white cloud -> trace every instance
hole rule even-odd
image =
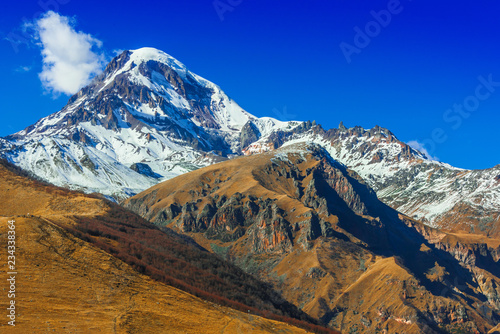
[[[104,63],[104,57],[102,51],[93,51],[102,47],[102,42],[88,34],[74,30],[74,23],[68,17],[62,16],[52,11],[49,11],[43,15],[33,24],[37,34],[38,43],[42,48],[41,52],[43,60],[43,69],[39,76],[42,83],[46,90],[56,95],[60,93],[69,94],[74,94],[85,85],[89,83],[92,78],[102,70]]]
[[[432,156],[427,150],[424,145],[419,142],[415,140],[410,140],[412,141],[407,142],[407,146],[408,145],[414,149],[419,151],[425,155],[429,160],[438,161],[440,160],[435,156]]]

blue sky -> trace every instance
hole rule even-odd
[[[11,134],[62,108],[70,95],[55,92],[42,83],[39,76],[43,69],[41,52],[31,28],[23,36],[22,27],[37,21],[48,10],[53,10],[63,17],[69,17],[70,26],[103,44],[93,47],[102,60],[109,60],[116,50],[133,49],[146,46],[156,47],[179,59],[194,72],[216,83],[245,109],[257,116],[271,116],[281,119],[316,120],[326,128],[337,127],[341,120],[348,127],[358,125],[368,128],[378,125],[388,128],[401,140],[425,147],[431,156],[458,167],[479,169],[492,167],[500,163],[498,128],[500,115],[500,58],[500,25],[498,21],[500,3],[495,0],[472,2],[409,0],[374,1],[348,0],[278,1],[242,0],[154,1],[35,0],[18,2],[10,1],[3,4],[0,20],[0,72],[2,76],[0,83],[0,136]]]

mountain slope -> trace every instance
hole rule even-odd
[[[498,257],[500,240],[477,235],[448,234],[426,226],[397,212],[378,200],[375,194],[357,174],[336,161],[320,145],[300,143],[283,147],[274,151],[235,159],[210,166],[171,179],[127,200],[124,205],[158,225],[167,226],[191,237],[202,245],[273,285],[287,299],[309,314],[336,329],[369,333],[386,330],[390,333],[450,333],[462,331],[485,333],[500,321],[498,289],[500,283]]]
[[[282,122],[269,118],[256,118],[242,109],[216,85],[192,73],[180,62],[161,51],[149,47],[136,50],[123,52],[109,63],[104,72],[70,99],[67,105],[60,111],[42,119],[33,125],[0,141],[0,148],[2,156],[19,166],[56,185],[98,192],[118,198],[123,198],[154,185],[162,178],[168,178],[202,166],[240,154],[242,147],[277,128],[290,129],[297,126],[298,122]]]
[[[288,325],[224,307],[200,299],[180,290],[153,280],[139,273],[123,262],[83,241],[74,237],[59,227],[38,218],[2,217],[0,221],[0,244],[6,245],[7,220],[14,218],[16,222],[16,230],[19,237],[17,257],[19,278],[16,288],[19,292],[16,299],[18,314],[15,327],[8,326],[4,320],[0,325],[0,331],[11,333],[44,333],[50,331],[59,333],[88,332],[125,333],[236,333],[240,332],[273,333],[280,331],[284,333],[306,333],[306,331]],[[1,287],[9,290],[7,283],[2,280]],[[6,273],[2,267],[0,274],[5,277]]]
[[[377,126],[368,130],[359,127],[347,128],[341,124],[338,129],[323,130],[319,125],[300,133],[279,130],[256,141],[245,150],[245,154],[253,154],[300,142],[313,142],[322,146],[338,161],[355,171],[374,189],[381,200],[392,207],[412,217],[423,221],[428,225],[451,231],[464,231],[500,237],[500,165],[486,170],[467,170],[456,168],[444,163],[430,160],[421,153],[400,141],[388,130]]]
[[[281,325],[250,315],[249,311],[316,329],[314,321],[285,300],[267,285],[202,249],[191,240],[166,229],[160,230],[134,214],[101,198],[89,196],[33,181],[14,166],[0,160],[0,209],[2,221],[16,219],[17,247],[20,297],[15,301],[23,306],[18,321],[24,333],[28,324],[41,332],[48,326],[52,329],[86,329],[95,326],[101,328],[115,327],[118,332],[140,332],[141,326],[152,332],[169,332],[164,326],[177,332],[190,331],[204,332],[205,326],[213,332],[232,332],[231,328],[252,328],[250,321],[256,320],[256,329],[271,333],[274,325],[286,329],[286,325]],[[198,315],[201,309],[218,318],[212,325],[202,323],[208,319]],[[6,245],[6,224],[2,224],[1,243]],[[244,311],[245,315],[233,310],[227,310],[227,306]],[[143,316],[151,317],[155,320],[148,324]],[[182,305],[183,301],[191,302],[193,305]],[[180,292],[174,286],[191,293]],[[203,301],[191,295],[202,297]],[[188,320],[194,318],[191,325]],[[310,321],[306,323],[298,319]]]

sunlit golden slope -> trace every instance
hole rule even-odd
[[[121,261],[98,249],[74,237],[59,227],[42,218],[32,218],[16,217],[16,232],[18,238],[16,303],[18,315],[15,327],[8,326],[4,318],[1,322],[0,332],[25,333],[55,332],[60,333],[226,333],[305,333],[305,331],[284,324],[239,312],[207,302],[179,290],[152,280],[146,276],[140,274]],[[7,218],[0,218],[0,244],[6,245]],[[4,292],[0,298],[1,306],[5,314],[7,282],[2,278],[0,287]],[[6,277],[5,267],[3,263],[0,277]]]
[[[199,298],[145,276],[124,262],[68,232],[67,228],[78,227],[79,221],[86,217],[100,219],[104,225],[109,223],[104,219],[108,213],[121,209],[97,197],[93,198],[88,196],[45,185],[29,179],[19,171],[4,162],[0,162],[0,305],[1,313],[0,332],[7,333],[143,333],[307,333],[303,330],[283,323],[266,319],[244,312],[240,312]],[[8,220],[15,220],[16,232],[16,327],[8,326],[6,317],[8,304],[7,265],[7,224]],[[134,233],[141,230],[132,228],[132,222],[124,221],[124,227]],[[104,236],[95,239],[104,243],[108,239]],[[123,211],[124,218],[134,218]],[[110,241],[118,247],[119,239]],[[145,224],[142,232],[147,230]]]

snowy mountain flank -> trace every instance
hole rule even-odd
[[[495,228],[500,217],[500,165],[490,169],[470,171],[427,159],[424,155],[400,141],[388,130],[377,126],[368,130],[359,127],[347,128],[341,124],[338,129],[325,130],[314,122],[283,122],[267,117],[258,118],[244,110],[215,84],[189,71],[181,62],[161,51],[151,48],[142,48],[137,50],[125,51],[110,62],[102,74],[95,78],[92,83],[73,96],[62,110],[44,118],[22,131],[0,139],[0,156],[45,180],[56,185],[102,194],[120,200],[140,192],[162,181],[195,169],[238,156],[260,153],[300,142],[311,142],[323,146],[333,158],[356,172],[374,189],[381,200],[403,213],[422,220],[430,225],[493,235],[500,234]]]
[[[283,122],[270,118],[258,118],[245,111],[216,85],[192,73],[180,62],[163,52],[152,48],[143,48],[138,50],[126,51],[112,60],[101,75],[95,78],[92,83],[73,96],[62,110],[41,120],[22,131],[0,140],[0,149],[4,158],[54,184],[88,192],[98,192],[118,199],[122,199],[146,189],[160,181],[240,154],[242,147],[276,129],[291,129],[298,126],[300,122]]]
[[[341,123],[338,128],[326,131],[319,126],[315,126],[297,135],[294,131],[278,131],[255,142],[245,149],[245,155],[266,151],[272,148],[306,141],[318,144],[325,148],[332,157],[357,173],[375,190],[379,199],[395,209],[434,227],[455,231],[464,231],[499,236],[500,232],[496,223],[500,221],[500,165],[484,170],[467,170],[453,167],[448,164],[428,159],[425,155],[397,139],[395,135],[388,130],[377,126],[368,130],[359,127],[347,128]]]

